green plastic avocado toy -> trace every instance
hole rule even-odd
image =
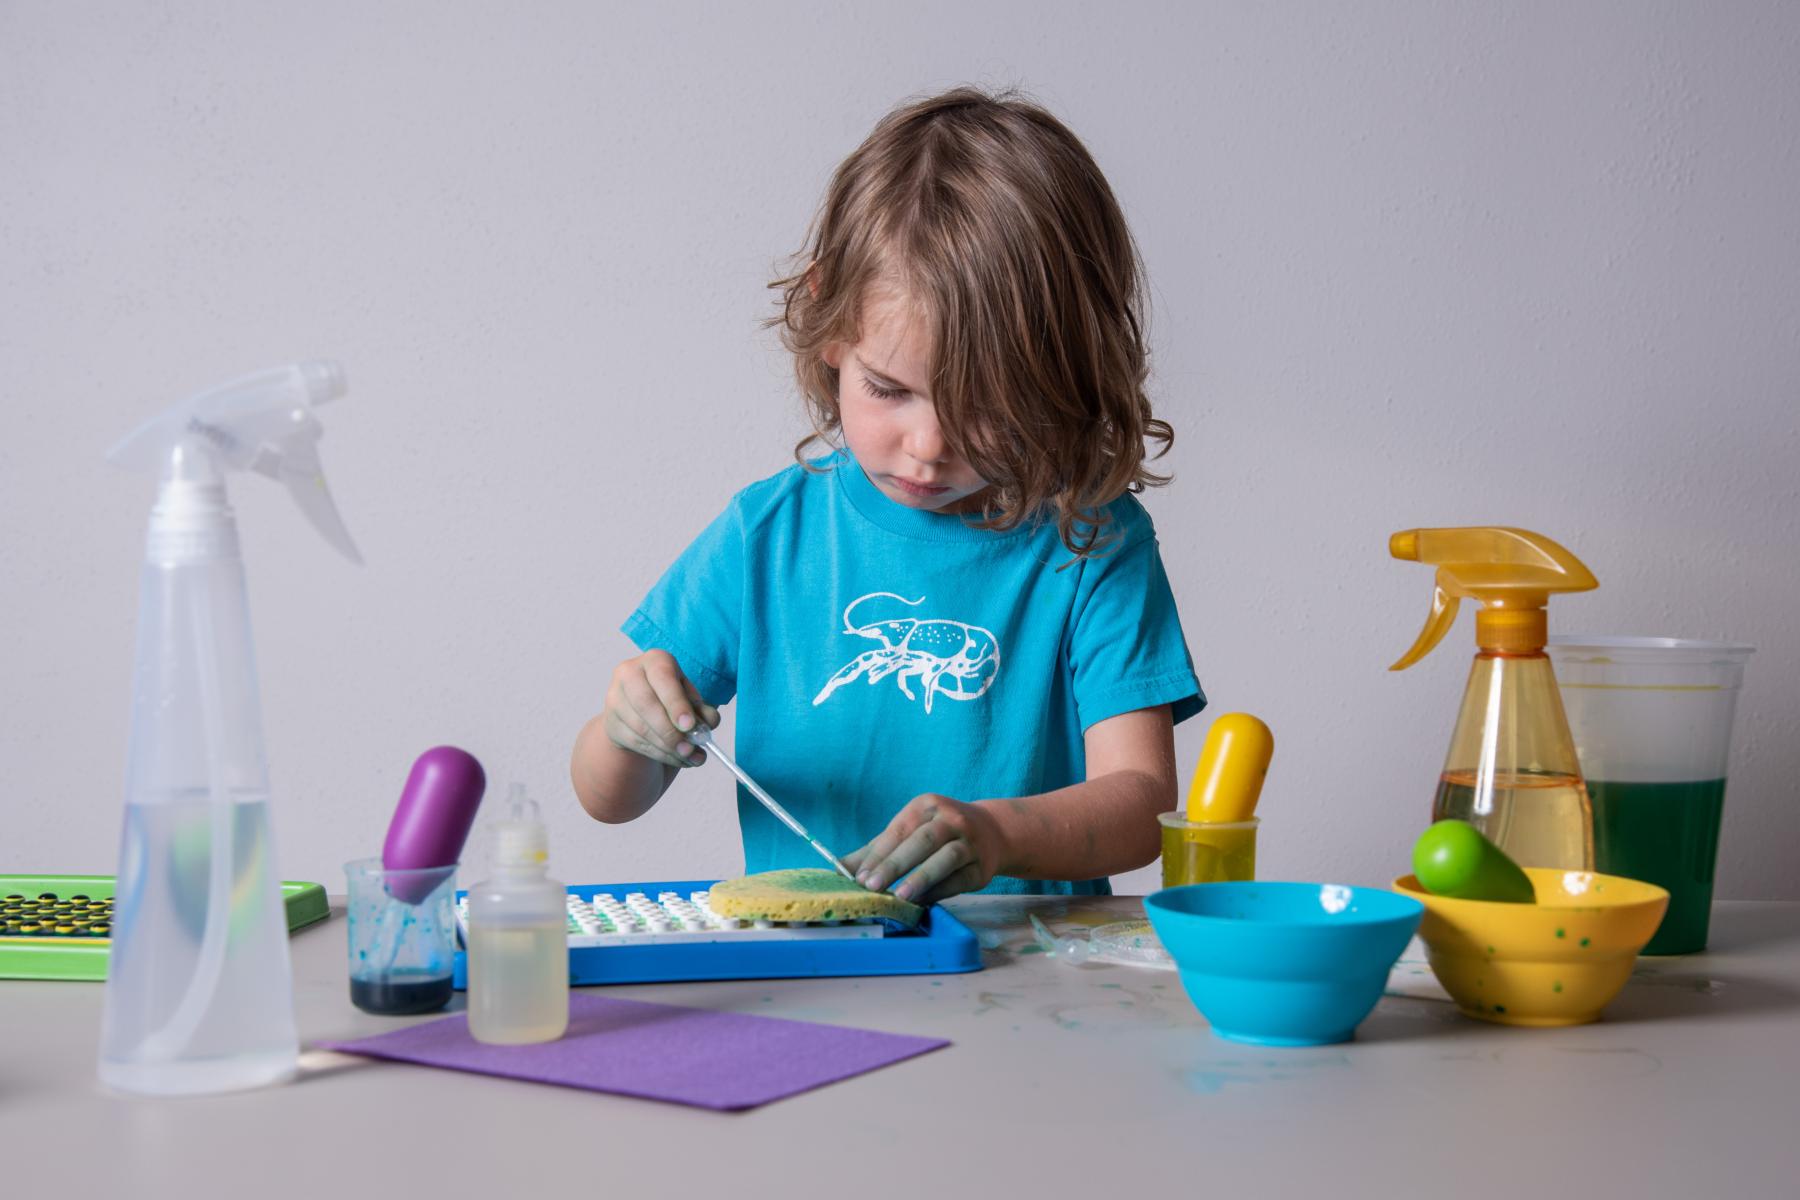
[[[1515,862],[1471,824],[1460,820],[1447,819],[1436,822],[1423,832],[1415,844],[1412,856],[1414,874],[1422,887],[1433,894],[1460,899],[1515,903],[1535,903],[1534,885]]]

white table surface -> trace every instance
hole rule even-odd
[[[1558,1030],[1511,1029],[1465,1019],[1443,1002],[1386,996],[1348,1044],[1304,1049],[1260,1049],[1215,1039],[1171,973],[1104,964],[1074,968],[1038,954],[1024,915],[1033,910],[1059,931],[1138,916],[1138,898],[1027,901],[968,897],[950,907],[990,943],[985,971],[967,975],[619,986],[608,994],[948,1038],[953,1046],[799,1096],[734,1114],[309,1051],[298,1082],[258,1091],[178,1100],[123,1099],[103,1092],[93,1074],[103,990],[94,983],[0,982],[0,1186],[17,1197],[371,1196],[608,1197],[813,1195],[833,1197],[1075,1195],[1163,1197],[1800,1197],[1800,903],[1721,903],[1707,954],[1647,960],[1599,1024]],[[292,939],[302,1042],[359,1037],[400,1023],[358,1012],[347,998],[342,908]]]

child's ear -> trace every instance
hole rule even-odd
[[[820,278],[817,263],[815,259],[807,265],[804,275],[810,298],[816,301],[820,288]]]
[[[832,342],[826,344],[820,351],[820,358],[831,370],[840,370],[845,348],[842,342]]]

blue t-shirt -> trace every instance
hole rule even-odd
[[[622,629],[642,649],[667,650],[711,705],[737,699],[733,755],[749,774],[840,857],[865,845],[916,795],[931,791],[964,801],[1040,794],[1085,780],[1084,730],[1101,719],[1169,703],[1178,723],[1204,705],[1149,519],[1129,494],[1109,506],[1108,542],[1098,556],[1075,562],[1050,522],[999,532],[972,528],[962,517],[911,509],[886,498],[846,452],[838,452],[805,469],[798,464],[744,489],[667,570]],[[739,813],[748,872],[819,864],[816,854],[739,787]],[[986,892],[1109,894],[1106,878],[1068,882],[994,878]]]

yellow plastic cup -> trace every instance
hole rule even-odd
[[[1200,883],[1250,881],[1255,879],[1256,836],[1260,818],[1228,822],[1197,822],[1188,820],[1181,812],[1159,813],[1162,830],[1162,875],[1164,888]]]

